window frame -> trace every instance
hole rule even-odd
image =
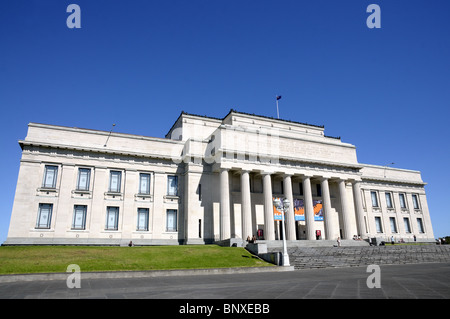
[[[393,197],[391,192],[385,192],[386,206],[389,209],[393,209],[395,208],[394,205]]]
[[[74,209],[72,223],[72,230],[85,230],[86,228],[86,221],[87,209],[87,205],[74,205]],[[81,227],[79,227],[76,225],[77,213],[78,213],[77,208],[82,208],[82,213],[81,211],[82,216],[82,220]]]
[[[421,208],[420,204],[419,195],[417,194],[411,194],[413,206],[414,210],[420,210]]]
[[[137,221],[136,230],[139,231],[148,231],[149,229],[149,208],[143,208],[141,207],[137,209]],[[141,214],[144,214],[145,216],[144,227],[141,227],[141,222],[140,224],[141,219],[140,218]]]
[[[371,196],[371,200],[372,208],[380,208],[378,195],[378,191],[372,190],[370,192]],[[374,204],[374,198],[376,202],[376,207]]]
[[[108,192],[113,193],[121,193],[122,172],[123,171],[117,170],[110,170],[109,179]],[[117,184],[117,188],[115,189],[112,188],[113,178],[114,175],[118,176]]]
[[[53,210],[53,204],[51,203],[39,203],[37,220],[36,221],[35,229],[50,229],[51,227],[51,222]],[[47,222],[44,224],[41,223],[41,219],[43,218],[42,212],[43,214],[43,208],[44,206],[48,206],[49,209],[47,213]]]
[[[403,220],[404,221],[405,233],[409,234],[410,232],[411,234],[411,228],[410,219],[408,217],[404,217]]]
[[[90,189],[91,172],[91,168],[80,167],[79,169],[78,167],[78,172],[76,188],[77,191],[89,191]],[[82,188],[80,183],[81,179],[82,172],[87,172],[85,187],[87,188]]]
[[[52,189],[56,188],[57,181],[59,168],[57,165],[52,165],[48,164],[50,165],[45,165],[44,169],[44,173],[42,185],[43,188],[48,188]],[[53,171],[53,177],[52,182],[50,187],[47,183],[48,175],[50,169],[54,170]]]
[[[398,228],[396,222],[396,218],[394,217],[389,217],[390,227],[391,229],[391,233],[396,233],[397,235],[398,231]]]
[[[167,175],[167,195],[170,196],[178,196],[178,176],[176,175]],[[175,192],[172,192],[171,180],[172,180],[176,181]]]
[[[176,209],[167,209],[166,212],[166,232],[177,232],[178,230],[178,210]],[[169,227],[169,214],[174,214],[174,218],[172,219],[174,223],[174,225],[173,224],[171,225],[172,227]],[[172,226],[176,226],[174,227]]]
[[[378,234],[383,233],[383,231],[382,218],[380,216],[376,216],[374,217],[375,223],[375,227],[376,231]]]
[[[408,208],[406,193],[399,193],[399,198],[400,208],[404,210],[407,210]],[[403,206],[402,203],[402,197],[403,199]]]
[[[105,229],[107,231],[116,231],[118,230],[119,220],[119,207],[115,206],[107,206],[106,218]],[[115,214],[114,225],[111,226],[109,223],[110,218],[110,214]]]
[[[423,220],[422,218],[417,218],[416,221],[417,219],[417,224],[419,233],[423,233],[421,234],[425,233],[425,230]]]
[[[141,172],[140,174],[139,172],[139,185],[138,194],[141,195],[150,195],[150,191],[151,191],[150,187],[151,179],[151,174],[149,173],[145,173]],[[145,191],[142,190],[142,185],[143,177],[146,177],[147,179],[147,186]]]

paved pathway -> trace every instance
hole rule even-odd
[[[428,264],[393,265],[381,265],[381,288],[368,289],[366,282],[368,277],[372,273],[366,273],[367,267],[315,269],[298,270],[289,272],[237,274],[143,278],[119,279],[81,279],[81,289],[68,289],[65,281],[45,281],[0,283],[0,298],[160,298],[199,299],[271,299],[328,298],[450,298],[450,263],[430,263]]]

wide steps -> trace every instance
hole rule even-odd
[[[341,267],[349,267],[366,266],[372,264],[382,265],[385,264],[405,264],[418,263],[441,262],[450,262],[450,246],[442,245],[395,245],[393,246],[337,247],[289,247],[288,252],[291,264],[297,269],[326,268]],[[274,247],[267,249],[272,252],[281,250],[280,249]]]

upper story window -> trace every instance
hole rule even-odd
[[[87,168],[79,168],[78,172],[78,176],[77,181],[76,190],[81,190],[88,191],[89,189],[90,181],[91,169]]]
[[[402,209],[406,209],[407,207],[405,194],[404,193],[400,193],[399,196],[400,206]]]
[[[372,203],[372,207],[379,207],[378,200],[377,192],[375,191],[371,191],[371,197]]]
[[[146,173],[140,173],[139,184],[139,194],[143,194],[148,195],[150,194],[150,174]]]
[[[45,165],[44,177],[43,182],[43,187],[46,188],[56,188],[56,184],[58,172],[58,166],[49,165]]]
[[[412,194],[412,198],[413,204],[414,209],[420,209],[419,200],[418,195],[416,194]]]
[[[121,178],[122,172],[120,171],[110,171],[110,177],[109,188],[109,192],[120,193],[121,189]]]
[[[167,178],[168,184],[167,191],[167,195],[174,196],[178,196],[178,176],[168,176],[168,180]]]
[[[386,192],[385,194],[386,198],[386,202],[387,208],[393,208],[392,196],[390,192]]]

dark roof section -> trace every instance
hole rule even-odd
[[[321,128],[325,128],[324,127],[323,125],[317,125],[305,123],[294,121],[282,119],[278,119],[273,117],[266,116],[254,114],[242,112],[232,109],[230,109],[230,110],[226,116],[222,118],[210,117],[212,116],[201,115],[190,113],[183,111],[181,113],[168,132],[165,136],[167,137],[168,135],[172,130],[175,125],[178,121],[180,117],[184,114],[193,116],[198,117],[211,119],[223,121],[226,118],[232,113],[234,113],[252,116],[268,119],[273,120],[289,123],[291,123],[309,126]]]

